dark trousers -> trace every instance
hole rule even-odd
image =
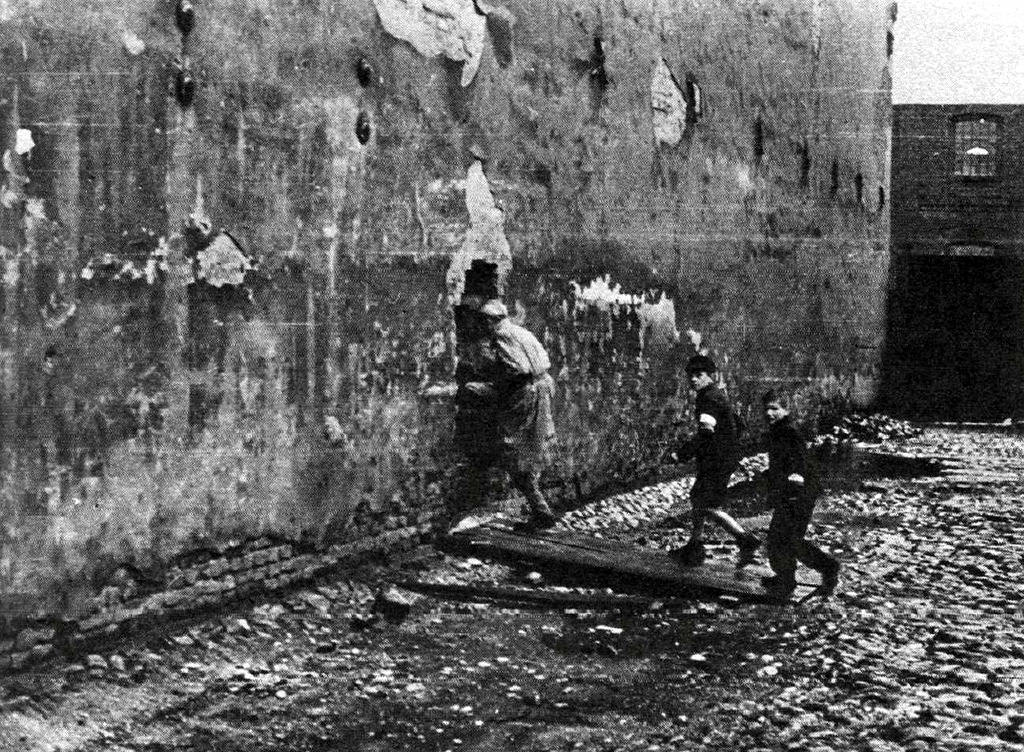
[[[536,512],[548,506],[540,487],[540,469],[523,469],[513,459],[498,456],[493,458],[475,458],[464,465],[462,481],[457,501],[458,513],[466,512],[483,504],[489,473],[492,468],[499,468],[508,472],[513,485],[525,498],[531,511]]]
[[[766,538],[766,550],[770,566],[777,575],[786,580],[794,580],[797,561],[815,570],[826,571],[837,565],[836,559],[805,538],[814,508],[814,500],[805,498],[789,498],[780,500],[776,504]]]

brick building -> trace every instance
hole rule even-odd
[[[0,202],[0,250],[2,254],[0,590],[47,592],[66,613],[90,613],[96,592],[131,571],[157,584],[184,558],[272,539],[280,553],[409,541],[429,531],[459,472],[451,447],[452,406],[429,389],[452,379],[455,349],[452,310],[474,269],[488,271],[514,312],[549,346],[557,380],[558,460],[545,480],[553,494],[581,495],[642,475],[656,459],[672,415],[688,398],[674,332],[695,329],[721,365],[735,397],[750,406],[765,382],[793,385],[801,411],[830,399],[870,399],[877,371],[887,273],[891,39],[895,13],[889,0],[784,0],[740,2],[654,0],[308,0],[280,3],[95,2],[83,7],[56,0],[13,0],[0,7],[0,120],[5,149]],[[322,428],[333,419],[345,438],[328,446]]]
[[[997,420],[1024,415],[1024,247],[1024,106],[972,104],[938,105],[908,104],[894,106],[892,164],[892,261],[888,347],[885,362],[885,401],[894,409],[910,415],[949,419]]]

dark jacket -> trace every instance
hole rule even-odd
[[[680,459],[694,458],[696,462],[696,469],[699,474],[708,473],[731,473],[738,459],[738,435],[736,418],[724,392],[715,385],[710,385],[696,394],[695,406],[696,434],[681,447],[678,453]]]
[[[809,457],[805,440],[788,415],[778,421],[770,425],[767,433],[769,466],[765,474],[769,499],[775,503],[788,500],[797,499],[813,501],[818,491],[818,482],[816,469],[813,462]],[[794,476],[799,476],[803,480],[802,484],[795,481]]]

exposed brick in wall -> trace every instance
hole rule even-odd
[[[750,406],[764,382],[794,384],[801,410],[833,398],[870,399],[880,339],[889,224],[874,187],[888,187],[889,72],[885,38],[893,20],[882,2],[677,3],[515,0],[423,3],[425,17],[395,21],[415,4],[396,0],[306,3],[286,11],[247,1],[197,5],[194,28],[184,37],[168,4],[134,3],[78,9],[53,1],[5,4],[0,95],[5,151],[0,221],[3,285],[0,361],[3,486],[0,490],[0,595],[49,594],[48,608],[69,618],[82,617],[121,567],[130,566],[163,584],[177,557],[228,541],[268,536],[314,552],[361,541],[443,505],[459,472],[451,446],[451,403],[421,395],[452,378],[455,354],[452,310],[473,259],[495,262],[509,307],[550,347],[558,387],[559,454],[544,483],[571,497],[645,472],[687,396],[679,374],[685,349],[671,338],[675,330],[699,330],[740,402]],[[652,94],[668,81],[675,125],[657,138]],[[581,293],[597,279],[622,293],[599,301]],[[335,418],[344,437],[330,444],[321,433],[325,418]]]

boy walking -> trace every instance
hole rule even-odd
[[[696,435],[681,452],[680,460],[693,456],[696,460],[696,478],[690,494],[691,510],[691,537],[684,546],[670,553],[683,565],[696,566],[703,562],[706,555],[703,542],[703,533],[706,519],[710,519],[730,533],[739,545],[738,567],[751,562],[759,541],[757,537],[745,531],[739,523],[723,510],[729,480],[738,463],[739,455],[737,420],[725,394],[715,383],[716,364],[706,355],[695,355],[688,361],[686,369],[690,384],[696,393],[695,414],[697,425]]]
[[[795,588],[795,574],[797,560],[820,572],[822,576],[821,594],[828,594],[835,590],[840,566],[838,560],[805,538],[816,500],[817,486],[812,465],[808,462],[806,444],[791,420],[778,395],[770,390],[762,398],[768,430],[769,466],[765,474],[769,502],[774,510],[767,535],[766,546],[769,563],[775,574],[762,580],[765,586],[774,594],[781,597],[788,596]]]

